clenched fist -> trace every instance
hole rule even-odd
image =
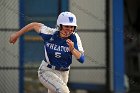
[[[14,44],[17,40],[19,36],[18,37],[17,33],[12,33],[14,34],[11,34],[9,41],[9,42]]]
[[[70,51],[73,51],[74,47],[74,43],[69,39],[66,40],[66,41],[69,47]]]

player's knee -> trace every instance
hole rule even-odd
[[[62,86],[64,87],[58,88],[57,87],[56,92],[59,93],[70,93],[69,88],[66,86]]]

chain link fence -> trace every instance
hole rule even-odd
[[[19,85],[18,86],[19,75],[19,71],[18,66],[19,62],[18,51],[18,43],[16,43],[14,47],[9,44],[8,39],[9,41],[9,36],[12,32],[17,31],[18,27],[18,10],[18,1],[16,0],[1,0],[0,3],[0,43],[1,41],[0,48],[0,79],[0,92],[3,93],[10,93],[10,92],[14,93],[18,93]]]

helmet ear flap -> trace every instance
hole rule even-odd
[[[59,29],[60,32],[62,29],[62,24],[60,24]]]
[[[56,25],[56,27],[59,31],[62,30],[62,24],[59,25],[61,26]]]

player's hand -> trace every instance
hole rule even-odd
[[[74,47],[74,43],[69,39],[66,40],[66,41],[69,47],[70,51],[73,51]]]
[[[17,33],[12,33],[14,34],[11,34],[9,41],[10,43],[14,43],[13,44],[17,41],[18,37]]]

